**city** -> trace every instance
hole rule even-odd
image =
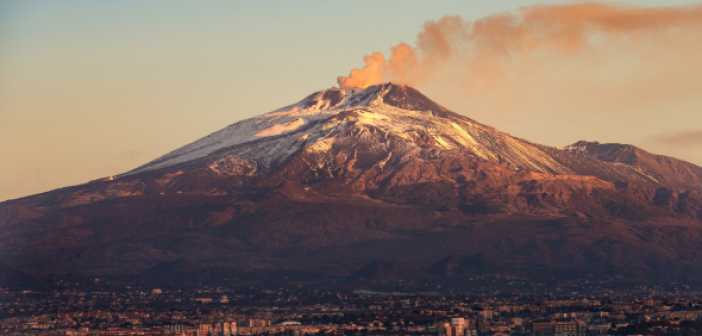
[[[641,285],[619,290],[608,289],[608,284],[595,285],[589,293],[571,292],[576,287],[583,288],[584,283],[570,281],[551,287],[554,293],[528,294],[507,293],[510,285],[521,281],[500,282],[496,280],[493,288],[482,287],[483,292],[467,293],[444,292],[440,290],[411,293],[301,288],[280,288],[276,289],[208,287],[175,290],[134,288],[126,286],[116,292],[112,284],[95,279],[91,287],[77,283],[64,283],[51,293],[32,291],[0,290],[0,335],[223,335],[303,335],[307,334],[332,335],[433,335],[440,336],[515,335],[696,335],[702,332],[702,290],[675,283],[650,286]]]

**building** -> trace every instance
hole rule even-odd
[[[438,328],[439,336],[477,336],[477,330],[470,328],[470,323],[466,323],[465,318],[455,317],[451,318],[450,322],[444,322],[439,324]]]

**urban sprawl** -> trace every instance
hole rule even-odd
[[[185,290],[148,289],[125,287],[117,291],[83,290],[78,286],[48,292],[0,290],[0,335],[278,335],[435,335],[439,336],[576,335],[701,335],[702,329],[702,294],[674,283],[655,286],[639,285],[626,290],[601,290],[596,293],[580,293],[567,286],[556,287],[552,294],[505,293],[498,290],[474,294],[435,291],[418,293],[378,292],[367,290],[330,290],[302,288],[288,289],[261,289],[252,287],[234,290],[207,287]]]

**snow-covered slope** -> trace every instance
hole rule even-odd
[[[128,173],[132,174],[195,162],[200,163],[209,158],[221,157],[229,155],[244,159],[248,159],[257,164],[259,169],[266,172],[276,163],[284,160],[308,143],[308,139],[316,139],[328,135],[329,131],[322,133],[323,121],[340,112],[348,109],[367,107],[375,96],[361,90],[341,90],[331,89],[315,93],[297,103],[260,116],[240,121],[172,152]]]
[[[305,153],[305,162],[315,169],[340,160],[354,160],[357,169],[391,161],[397,164],[405,163],[412,157],[422,157],[429,151],[435,156],[444,154],[473,156],[481,160],[506,164],[516,171],[527,170],[548,174],[593,175],[609,181],[624,180],[655,186],[658,182],[640,170],[629,165],[610,163],[573,152],[536,144],[507,134],[446,109],[412,88],[388,83],[363,89],[348,90],[330,89],[314,93],[297,103],[263,115],[241,121],[174,151],[128,173],[128,175],[166,168],[180,170],[205,166],[217,170],[218,162],[232,161],[245,162],[247,173],[271,174],[279,170],[299,154]],[[358,163],[360,152],[366,157],[364,164]],[[333,157],[329,154],[336,143]]]
[[[333,89],[317,92],[297,103],[260,116],[238,122],[170,153],[130,172],[131,174],[189,163],[199,163],[230,155],[255,162],[259,171],[266,173],[283,163],[292,155],[307,147],[319,147],[334,140],[351,124],[366,125],[411,141],[416,132],[425,132],[434,140],[436,147],[442,150],[467,150],[485,160],[504,160],[518,166],[546,172],[569,173],[568,169],[561,166],[548,155],[531,143],[508,135],[459,115],[450,112],[436,104],[422,102],[426,97],[412,97],[420,94],[411,88],[388,84],[360,90],[345,90]],[[357,112],[358,117],[340,123],[331,117],[350,111]]]

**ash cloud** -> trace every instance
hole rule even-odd
[[[337,78],[341,88],[361,88],[388,81],[410,85],[456,85],[465,90],[475,91],[476,87],[492,87],[499,86],[515,73],[522,76],[528,76],[540,71],[546,71],[549,64],[575,58],[596,63],[598,57],[610,52],[613,47],[620,53],[632,57],[631,53],[639,52],[636,57],[648,58],[647,52],[640,52],[641,48],[676,52],[692,43],[698,43],[699,32],[702,27],[702,6],[650,7],[618,3],[579,2],[568,4],[526,6],[513,11],[495,14],[470,23],[459,16],[447,16],[437,21],[427,21],[418,36],[414,48],[403,42],[392,49],[390,58],[386,59],[379,51],[365,57],[366,66],[361,69],[354,69],[349,76]],[[656,61],[666,62],[666,56],[658,55]]]
[[[702,130],[695,130],[669,135],[657,136],[650,139],[649,142],[671,147],[681,147],[685,148],[698,147],[702,147]]]

